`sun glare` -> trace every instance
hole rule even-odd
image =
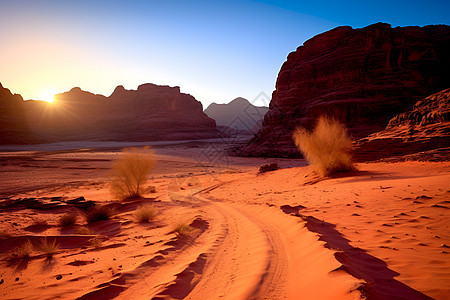
[[[48,89],[43,91],[42,92],[40,95],[40,99],[38,100],[42,100],[45,101],[50,102],[50,103],[54,101],[54,97],[56,93],[57,94],[56,90],[52,89]]]

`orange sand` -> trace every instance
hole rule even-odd
[[[43,202],[30,207],[32,201],[23,201],[20,207],[14,204],[0,209],[0,282],[0,298],[5,299],[183,299],[359,299],[363,296],[372,299],[450,299],[450,248],[449,214],[450,202],[450,163],[409,162],[358,164],[359,171],[337,178],[320,180],[302,160],[276,160],[283,169],[258,175],[258,167],[265,159],[228,158],[228,165],[218,165],[195,159],[202,148],[163,147],[157,150],[158,164],[147,182],[156,188],[156,193],[146,193],[145,199],[119,203],[111,198],[108,188],[108,174],[111,162],[119,153],[112,151],[76,151],[1,153],[0,193],[2,197],[22,198],[37,197]],[[115,207],[117,212],[112,219],[88,225],[94,235],[76,234],[77,226],[86,225],[81,211],[66,201],[79,197]],[[36,250],[29,258],[15,258],[10,252],[27,239],[37,245],[43,236],[56,240],[61,248],[50,260]],[[139,224],[134,217],[134,209],[143,202],[149,203],[158,209],[156,220],[148,224]],[[67,211],[77,211],[79,225],[66,229],[57,226],[59,217]],[[192,231],[185,236],[178,236],[170,231],[178,220],[191,225]],[[88,240],[96,237],[104,241],[96,248]]]

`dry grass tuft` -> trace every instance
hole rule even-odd
[[[149,222],[153,220],[156,216],[157,212],[156,208],[150,205],[146,204],[141,206],[136,209],[135,216],[138,222],[143,223]]]
[[[103,242],[103,240],[99,238],[93,238],[89,240],[91,246],[96,248],[101,247],[101,246]]]
[[[293,138],[296,145],[311,165],[315,168],[319,175],[324,176],[331,176],[337,172],[350,171],[356,169],[351,158],[350,153],[352,141],[348,135],[345,126],[337,121],[326,117],[321,117],[312,133],[303,128],[298,128],[294,131]]]
[[[150,151],[150,147],[144,147],[142,148],[125,148],[121,158],[114,162],[112,169],[113,178],[111,184],[111,191],[113,195],[119,199],[125,199],[140,198],[142,186],[145,182],[149,173],[155,164],[155,160],[153,156],[153,151]]]
[[[95,206],[90,209],[86,215],[86,220],[88,223],[92,223],[104,220],[108,220],[115,214],[115,210],[105,205],[101,206]]]
[[[59,225],[63,227],[67,227],[72,226],[76,224],[77,217],[75,213],[67,213],[60,217],[59,221]]]
[[[174,224],[171,231],[179,236],[184,236],[186,235],[194,229],[185,222],[179,222],[175,224]]]
[[[55,242],[57,241],[54,239],[53,241],[49,242],[47,239],[47,237],[45,237],[41,242],[38,248],[42,253],[46,254],[47,257],[53,257],[53,256],[59,249],[59,244]]]
[[[84,226],[80,227],[79,227],[76,232],[81,235],[93,235],[93,232],[88,228]]]
[[[30,240],[26,240],[22,245],[17,247],[13,250],[13,254],[18,257],[21,258],[28,258],[34,250],[34,247]]]

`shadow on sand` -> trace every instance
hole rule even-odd
[[[366,299],[407,299],[411,300],[420,299],[433,299],[393,278],[400,274],[390,269],[389,270],[387,263],[380,259],[369,254],[364,250],[350,245],[350,241],[344,237],[340,232],[336,230],[336,225],[323,221],[311,216],[305,216],[297,213],[295,216],[300,217],[305,221],[307,229],[319,235],[319,240],[324,241],[326,248],[336,251],[334,255],[338,261],[343,265],[334,271],[342,270],[356,278],[364,280],[365,284],[361,285],[358,289]],[[284,211],[292,215],[292,211],[288,212]]]

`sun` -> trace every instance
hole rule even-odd
[[[42,100],[50,103],[54,101],[54,97],[57,93],[58,92],[54,89],[47,89],[42,91],[39,98],[41,98],[38,100]]]

